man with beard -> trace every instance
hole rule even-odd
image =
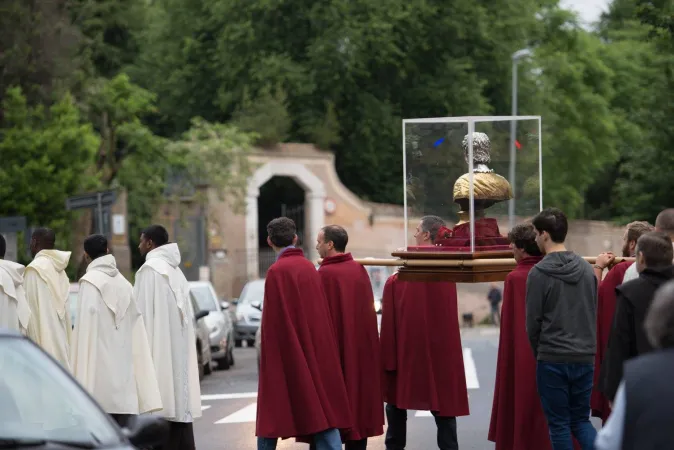
[[[272,220],[267,226],[267,244],[279,255],[266,274],[261,329],[260,361],[256,431],[258,450],[275,450],[279,438],[297,437],[299,441],[314,443],[317,450],[342,450],[340,431],[346,431],[352,426],[349,399],[344,381],[337,342],[331,320],[330,311],[321,283],[320,277],[313,264],[305,258],[302,249],[295,248],[298,239],[295,224],[290,218],[283,217]]]
[[[385,286],[383,299],[381,331],[382,364],[384,369],[384,393],[388,423],[385,440],[386,450],[403,450],[406,446],[407,410],[428,410],[433,414],[437,427],[437,443],[440,450],[458,450],[458,442],[456,417],[469,415],[468,399],[458,318],[456,284],[449,282],[420,282],[400,281],[395,273],[388,280]],[[445,227],[445,222],[437,216],[424,216],[415,230],[416,246],[433,246],[439,231]]]
[[[577,439],[583,450],[592,450],[597,432],[590,422],[590,404],[596,347],[596,318],[597,280],[589,263],[579,256],[567,250],[564,244],[568,229],[567,217],[557,208],[549,208],[542,211],[532,220],[536,233],[536,242],[545,257],[531,269],[527,277],[526,294],[526,328],[531,347],[537,360],[537,387],[547,421],[553,450],[569,450],[573,449],[572,434]]]
[[[640,237],[637,243],[637,259],[636,263],[639,274],[639,278],[624,283],[617,288],[617,300],[615,316],[604,361],[601,368],[601,376],[600,385],[603,392],[612,403],[623,376],[623,366],[627,360],[652,351],[653,347],[648,340],[643,327],[645,318],[656,291],[661,286],[674,277],[674,268],[672,264],[674,253],[671,240],[667,234],[659,232],[650,232]]]
[[[322,260],[319,270],[320,277],[330,310],[332,322],[337,338],[343,372],[353,417],[353,426],[345,436],[345,450],[362,450],[367,448],[367,438],[383,434],[384,412],[380,378],[381,374],[380,353],[377,320],[371,283],[366,270],[362,265],[354,261],[351,253],[345,253],[348,240],[348,235],[345,229],[336,225],[330,225],[323,228],[318,235],[316,248]]]
[[[668,235],[674,243],[674,208],[669,208],[660,212],[655,221],[655,231],[662,232]],[[628,268],[623,279],[623,283],[635,279],[639,277],[639,273],[636,264]]]
[[[158,379],[162,408],[156,414],[166,419],[170,426],[162,450],[195,450],[193,429],[193,421],[201,416],[201,399],[195,342],[194,317],[190,299],[189,285],[179,266],[181,261],[180,251],[176,243],[169,243],[168,231],[160,225],[152,225],[141,232],[139,249],[146,261],[137,272],[134,287],[134,295],[145,324],[156,375]]]
[[[30,249],[35,259],[27,267],[25,273],[25,285],[26,296],[31,312],[27,335],[37,344],[50,354],[65,368],[70,369],[70,344],[72,327],[68,304],[70,283],[65,271],[70,260],[71,252],[55,250],[55,234],[53,230],[46,228],[38,228],[33,232],[30,245]]]
[[[603,422],[608,418],[610,411],[608,401],[599,389],[599,377],[601,365],[604,358],[615,311],[616,299],[616,287],[622,284],[625,273],[633,263],[626,260],[611,267],[614,256],[608,252],[599,255],[594,266],[595,273],[600,281],[598,292],[597,315],[597,351],[595,357],[595,368],[591,404],[593,415],[601,418]],[[623,238],[622,257],[634,257],[635,253],[637,240],[645,233],[653,231],[654,227],[646,222],[637,221],[627,225]],[[603,280],[601,280],[604,269],[611,268]]]

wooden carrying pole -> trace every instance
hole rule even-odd
[[[514,258],[477,259],[473,260],[440,260],[426,259],[422,260],[394,259],[376,259],[353,259],[358,263],[368,266],[387,266],[426,267],[456,267],[513,266],[517,264]],[[635,262],[635,258],[615,257],[615,264],[625,261]],[[589,264],[596,264],[596,257],[583,257]],[[318,260],[319,265],[323,260]]]

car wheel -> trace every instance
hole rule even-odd
[[[202,358],[201,352],[199,346],[197,346],[197,361],[198,367],[199,381],[203,380],[205,374],[204,373],[203,356]]]
[[[242,340],[240,339],[236,339],[235,342],[235,347],[239,348],[242,347]]]
[[[232,350],[230,347],[228,357],[229,358],[229,362],[230,366],[233,366],[235,363],[233,352],[233,348]]]
[[[230,367],[229,355],[226,355],[225,356],[221,358],[216,360],[216,361],[218,365],[217,369],[220,370],[228,370]]]
[[[247,340],[247,345],[249,348],[253,348],[255,345],[255,341],[254,339],[251,339]]]

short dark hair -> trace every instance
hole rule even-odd
[[[672,260],[674,259],[672,242],[669,236],[663,232],[650,232],[644,234],[638,239],[636,248],[637,254],[642,253],[647,267],[662,267],[672,265]]]
[[[269,222],[267,226],[267,232],[270,240],[275,247],[283,248],[292,245],[297,232],[296,226],[294,221],[286,217],[279,217]]]
[[[106,237],[97,233],[86,238],[83,245],[86,253],[92,260],[96,259],[100,257],[108,254],[108,241]]]
[[[546,208],[533,218],[532,223],[536,230],[540,233],[547,232],[550,236],[551,240],[555,243],[561,244],[565,241],[568,230],[568,221],[566,216],[559,208]]]
[[[338,225],[327,225],[322,230],[324,234],[324,242],[333,242],[336,251],[341,252],[345,252],[348,241],[348,234],[346,230],[342,227]]]
[[[645,221],[636,221],[628,224],[626,228],[627,228],[627,241],[629,242],[633,241],[635,242],[645,233],[654,231],[654,226]]]
[[[56,236],[54,231],[49,228],[41,227],[34,230],[32,234],[32,238],[36,241],[39,247],[43,249],[54,249]]]
[[[670,280],[659,288],[655,294],[646,316],[644,323],[644,328],[648,339],[653,347],[663,349],[674,348],[674,280]]]
[[[534,226],[530,223],[522,223],[514,226],[509,232],[507,237],[510,243],[511,243],[517,248],[525,251],[529,256],[541,256],[542,254],[536,242],[536,236]]]
[[[169,236],[167,230],[163,226],[159,225],[151,225],[143,230],[141,234],[145,236],[145,238],[153,242],[156,247],[163,246],[169,242]]]
[[[0,236],[0,259],[4,258],[6,253],[6,241],[3,235],[1,233]]]
[[[668,234],[674,234],[674,208],[668,208],[659,213],[656,219],[655,226],[662,231]]]
[[[424,232],[429,232],[431,242],[435,242],[438,232],[440,228],[446,226],[446,222],[438,216],[433,215],[429,215],[421,218],[421,230]]]

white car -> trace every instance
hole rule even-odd
[[[225,302],[220,303],[213,287],[211,283],[207,281],[199,281],[195,282],[189,282],[190,294],[193,298],[198,306],[200,311],[207,311],[208,315],[203,318],[209,330],[209,343],[213,361],[217,362],[218,369],[228,370],[234,363],[233,349],[234,347],[234,326],[227,310],[229,307],[229,303]]]
[[[235,328],[235,342],[237,347],[241,346],[242,342],[246,341],[249,347],[253,347],[255,344],[256,333],[261,324],[261,318],[262,314],[260,309],[264,299],[264,295],[265,279],[259,279],[257,280],[249,281],[244,287],[239,298],[235,301],[237,321]]]

